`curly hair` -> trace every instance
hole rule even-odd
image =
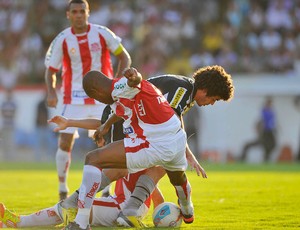
[[[193,77],[195,80],[195,88],[196,90],[201,89],[206,89],[207,91],[206,97],[207,96],[211,97],[218,96],[219,96],[221,100],[228,101],[232,99],[234,94],[234,88],[232,79],[230,74],[226,73],[226,72],[223,67],[216,65],[212,66],[209,66],[198,69],[193,75]]]

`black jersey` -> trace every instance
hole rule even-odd
[[[194,79],[179,75],[162,75],[158,76],[152,77],[146,80],[150,82],[160,90],[167,100],[176,113],[180,116],[187,112],[194,104],[193,99],[195,93],[194,90]]]

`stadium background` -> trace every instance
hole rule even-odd
[[[226,161],[228,155],[238,156],[245,142],[255,137],[255,125],[262,105],[266,96],[273,96],[278,125],[278,145],[271,160],[275,161],[285,145],[291,149],[294,158],[297,153],[300,138],[299,129],[300,125],[299,112],[294,102],[300,92],[300,35],[300,0],[176,0],[160,1],[156,0],[122,1],[103,0],[101,1],[90,1],[91,13],[90,22],[107,26],[123,39],[123,43],[132,56],[133,64],[147,77],[164,73],[191,75],[193,71],[202,66],[216,64],[222,65],[232,75],[236,89],[235,97],[231,103],[218,103],[212,107],[198,108],[199,116],[197,125],[196,155],[203,154],[216,161]],[[44,91],[44,58],[46,50],[54,36],[69,25],[65,15],[66,0],[25,0],[0,0],[0,101],[4,101],[4,89],[12,87],[17,104],[16,127],[16,146],[20,155],[16,155],[16,160],[34,160],[32,146],[34,139],[36,108],[38,101],[42,99]],[[77,144],[77,152],[85,151],[93,145],[85,138]],[[262,158],[260,149],[254,149],[249,161],[260,162]],[[52,161],[54,160],[55,148],[54,145]],[[50,114],[55,114],[56,110],[50,110]],[[195,120],[195,116],[186,119]]]

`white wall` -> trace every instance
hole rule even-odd
[[[275,156],[284,144],[290,145],[295,155],[300,143],[300,111],[295,107],[294,102],[295,96],[300,95],[300,79],[294,77],[278,76],[265,76],[259,77],[255,76],[247,77],[237,77],[234,79],[235,91],[236,91],[234,99],[228,103],[219,102],[212,106],[199,108],[201,115],[201,126],[199,142],[199,146],[202,151],[211,150],[219,151],[223,156],[229,151],[236,156],[240,154],[244,143],[256,137],[255,124],[260,115],[261,108],[264,102],[265,96],[273,96],[273,105],[277,115],[278,131],[278,142],[279,146]]]

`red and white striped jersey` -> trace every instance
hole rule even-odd
[[[123,130],[126,135],[131,138],[141,138],[150,141],[157,141],[169,139],[181,128],[181,122],[165,98],[157,88],[149,82],[144,80],[136,87],[129,87],[127,84],[127,78],[123,77],[122,78],[113,80],[112,88],[112,96],[115,101],[111,106],[112,109],[116,115],[121,117],[125,120],[123,124]]]
[[[62,67],[62,84],[63,104],[93,104],[100,103],[88,97],[84,91],[82,85],[82,78],[89,70],[97,70],[102,72],[110,78],[113,78],[113,71],[110,53],[114,53],[119,47],[121,43],[121,39],[110,30],[103,26],[92,24],[88,24],[88,32],[81,34],[75,34],[72,28],[70,27],[61,32],[52,42],[46,54],[45,63],[46,67],[53,71],[58,72]]]

